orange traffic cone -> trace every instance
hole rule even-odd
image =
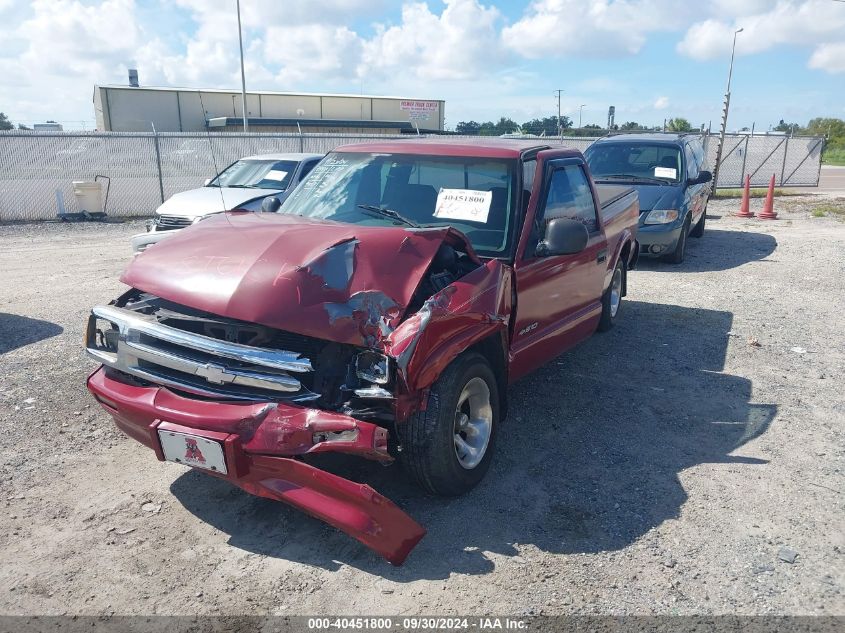
[[[750,175],[746,175],[740,210],[736,215],[736,217],[745,218],[750,218],[755,216],[750,210]]]
[[[758,219],[763,219],[772,220],[777,219],[777,214],[773,209],[773,202],[775,182],[775,174],[772,174],[763,210],[758,215]]]

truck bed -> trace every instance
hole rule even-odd
[[[622,185],[601,185],[597,184],[595,187],[601,208],[604,209],[618,200],[635,190],[631,187]]]

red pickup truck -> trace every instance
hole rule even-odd
[[[349,453],[388,464],[398,458],[409,475],[428,491],[445,495],[461,495],[479,482],[490,465],[498,429],[507,412],[507,385],[615,321],[637,253],[638,198],[632,188],[594,186],[581,153],[575,150],[497,139],[472,144],[423,139],[378,142],[340,147],[321,162],[275,213],[237,211],[210,217],[136,257],[120,279],[131,288],[110,304],[93,308],[87,330],[86,349],[101,365],[87,380],[88,389],[126,434],[152,449],[159,459],[178,462],[226,479],[253,494],[284,501],[344,531],[396,564],[401,564],[426,530],[373,489],[314,467],[308,459],[319,452]]]

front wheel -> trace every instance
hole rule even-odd
[[[675,264],[679,264],[683,262],[685,258],[685,253],[690,223],[689,215],[688,215],[682,227],[680,235],[677,242],[675,250],[670,254],[666,256],[666,261]]]
[[[598,331],[606,331],[612,328],[616,320],[621,306],[624,284],[625,269],[622,257],[616,263],[610,285],[602,296],[602,311],[598,327]]]
[[[490,465],[499,417],[499,397],[496,379],[486,359],[479,354],[472,353],[458,357],[431,386],[425,411],[419,411],[397,426],[397,431],[402,444],[400,460],[413,479],[422,487],[432,493],[447,496],[456,496],[466,493],[481,481]]]
[[[690,235],[695,238],[699,238],[703,237],[705,229],[706,215],[706,208],[701,217],[694,227]]]

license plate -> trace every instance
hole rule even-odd
[[[216,472],[227,474],[225,459],[222,445],[220,442],[199,436],[164,430],[157,430],[163,451],[166,460]]]

